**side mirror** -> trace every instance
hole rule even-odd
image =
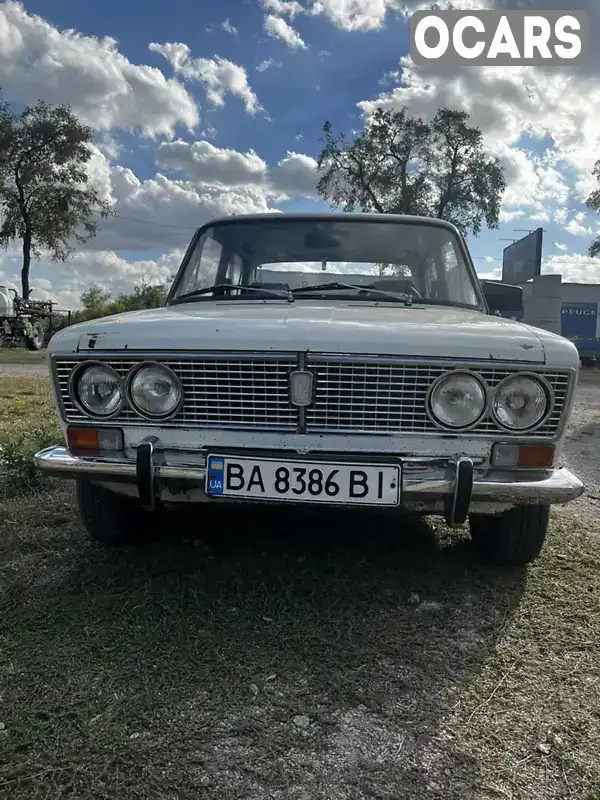
[[[481,284],[488,305],[491,312],[510,313],[521,313],[523,310],[523,290],[521,286],[506,284],[494,281],[482,280]]]

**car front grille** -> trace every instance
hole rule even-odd
[[[182,380],[185,401],[175,417],[167,421],[153,422],[144,419],[128,406],[110,422],[128,425],[225,429],[291,431],[302,430],[309,433],[419,434],[442,434],[426,413],[426,399],[429,388],[439,376],[456,367],[474,370],[492,389],[505,377],[524,370],[523,366],[507,366],[434,362],[428,363],[399,358],[322,355],[309,355],[302,365],[316,376],[313,403],[302,413],[289,402],[289,374],[303,362],[298,354],[227,355],[178,358],[103,358],[99,353],[95,358],[110,364],[123,377],[144,359],[164,363]],[[567,400],[572,372],[535,370],[546,378],[554,393],[554,409],[544,424],[529,434],[529,438],[551,438],[556,435]],[[57,358],[54,365],[56,380],[66,422],[77,423],[90,420],[73,401],[69,392],[69,377],[82,360]],[[488,413],[468,435],[508,436]]]

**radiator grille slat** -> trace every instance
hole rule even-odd
[[[315,400],[305,413],[307,433],[432,434],[440,433],[428,417],[425,406],[427,393],[433,381],[449,369],[449,365],[360,358],[310,355],[304,366],[315,374]],[[181,379],[185,395],[184,405],[175,418],[158,424],[168,427],[198,427],[291,431],[297,431],[298,413],[289,400],[288,375],[298,366],[298,355],[292,354],[274,357],[258,354],[250,358],[229,357],[156,359],[172,369]],[[556,434],[569,392],[570,372],[542,372],[555,393],[555,408],[546,422],[529,436],[535,438],[552,438]],[[89,420],[70,399],[68,388],[70,375],[80,361],[71,358],[56,360],[56,375],[67,421],[73,423]],[[492,389],[508,375],[523,370],[519,367],[479,366],[472,367]],[[469,435],[512,435],[501,430],[491,417],[487,415]],[[123,377],[143,359],[113,359],[97,356],[98,360],[107,360]],[[126,408],[114,421],[124,425],[141,424],[150,426],[155,423],[142,420],[132,409]]]

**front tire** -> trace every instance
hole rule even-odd
[[[144,510],[137,499],[127,496],[121,495],[83,479],[77,479],[77,500],[80,517],[87,532],[93,541],[107,547],[125,545],[140,544],[149,536],[157,514]]]
[[[28,350],[33,351],[37,351],[43,349],[45,335],[42,323],[38,321],[33,324],[33,335],[26,338],[26,345]]]
[[[498,516],[470,515],[469,522],[472,541],[479,555],[489,563],[504,566],[522,566],[530,563],[538,558],[547,537],[550,507],[546,505],[518,506]]]

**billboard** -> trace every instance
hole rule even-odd
[[[561,332],[563,336],[572,340],[584,340],[595,339],[597,335],[598,303],[581,303],[563,303],[561,311]]]
[[[510,245],[503,250],[502,282],[512,284],[521,284],[542,273],[541,272],[543,228],[538,228],[537,230]]]

